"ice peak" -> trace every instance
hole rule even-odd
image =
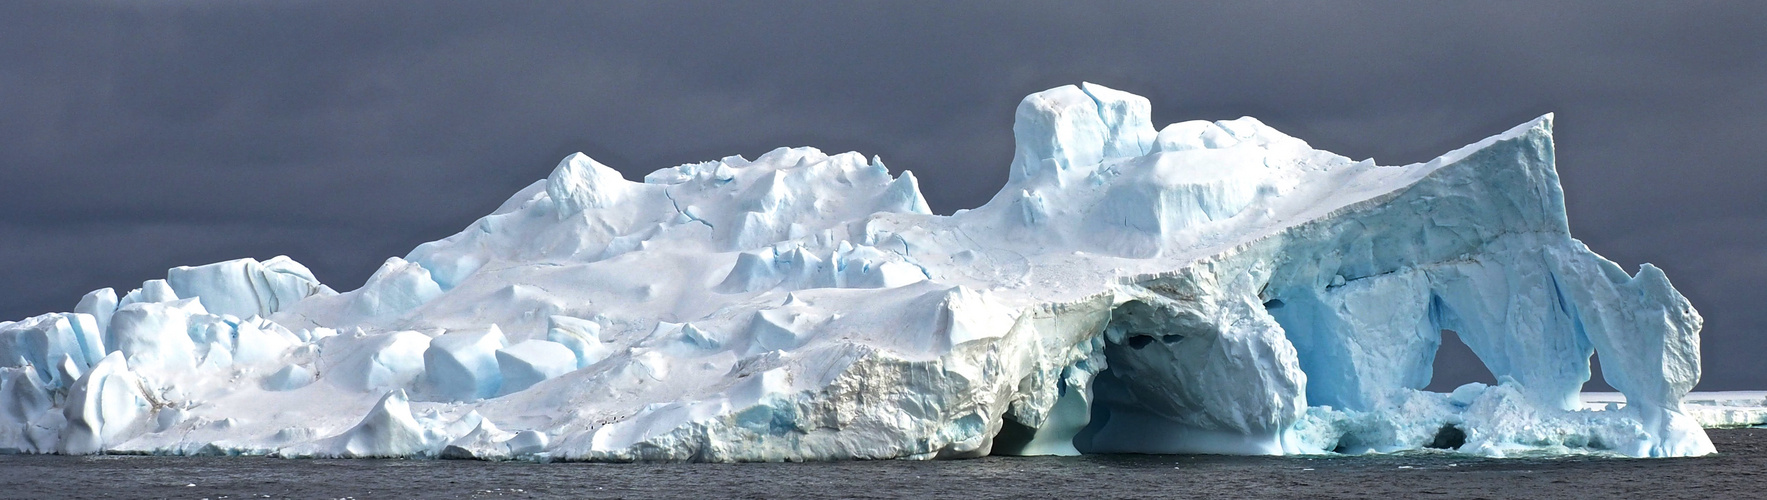
[[[1018,105],[1013,128],[1016,147],[1010,177],[1010,181],[1021,181],[1045,175],[1054,175],[1057,183],[1063,183],[1062,177],[1086,174],[1075,170],[1096,164],[1105,159],[1144,155],[1152,145],[1156,134],[1151,123],[1151,104],[1143,97],[1088,83],[1079,86],[1067,85],[1029,95]]]
[[[1428,163],[1434,165],[1453,163],[1505,141],[1522,139],[1533,145],[1533,154],[1543,154],[1550,156],[1552,152],[1554,121],[1554,113],[1549,112],[1536,118],[1515,126],[1503,132],[1446,153]]]
[[[546,191],[554,202],[558,216],[562,219],[591,208],[606,208],[618,202],[629,183],[619,172],[598,162],[579,151],[563,159],[548,177]]]

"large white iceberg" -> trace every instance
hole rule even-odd
[[[460,233],[391,259],[360,289],[337,294],[286,257],[178,268],[119,299],[109,288],[89,294],[75,309],[0,325],[0,448],[17,451],[721,461],[971,457],[990,454],[1157,453],[1297,454],[1383,452],[1438,447],[1497,457],[1522,452],[1600,452],[1657,457],[1711,454],[1713,446],[1681,401],[1699,379],[1699,315],[1654,266],[1630,275],[1569,236],[1548,115],[1425,163],[1390,168],[1318,151],[1251,118],[1153,127],[1146,99],[1090,83],[1032,94],[1018,106],[1010,180],[988,204],[948,216],[931,215],[911,173],[893,176],[878,160],[799,147],[659,170],[636,182],[579,153]],[[1459,333],[1500,384],[1468,384],[1448,394],[1424,392],[1444,329]],[[1624,398],[1586,410],[1578,396],[1598,352],[1605,378]]]

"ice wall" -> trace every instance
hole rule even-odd
[[[1163,453],[1275,454],[1389,452],[1435,446],[1494,457],[1517,453],[1614,453],[1638,457],[1701,455],[1714,449],[1680,402],[1699,377],[1698,314],[1653,265],[1630,275],[1570,237],[1555,167],[1549,115],[1426,163],[1390,168],[1318,151],[1251,118],[1177,123],[1155,130],[1147,99],[1089,83],[1032,94],[1018,106],[1009,181],[988,204],[948,216],[931,215],[910,172],[893,175],[875,158],[798,148],[657,170],[638,183],[579,153],[460,233],[389,259],[359,290],[336,293],[287,257],[176,269],[121,297],[108,288],[86,295],[73,310],[0,325],[0,449],[29,452],[719,461],[974,457],[988,454]],[[1456,331],[1501,383],[1467,385],[1447,394],[1424,392],[1443,329]],[[1586,410],[1577,401],[1594,353],[1626,404]]]

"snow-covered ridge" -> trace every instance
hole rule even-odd
[[[47,453],[109,452],[712,461],[954,457],[1112,452],[1280,454],[1386,452],[1434,446],[1487,455],[1549,451],[1677,457],[1710,453],[1713,446],[1681,401],[1699,377],[1698,314],[1653,265],[1630,275],[1570,237],[1554,162],[1549,115],[1426,163],[1389,168],[1318,151],[1251,118],[1153,127],[1145,98],[1087,83],[1032,94],[1018,106],[1010,180],[988,204],[948,216],[931,215],[910,172],[892,177],[877,159],[798,148],[658,170],[638,183],[579,153],[460,233],[390,259],[359,289],[337,294],[286,257],[177,268],[123,296],[99,289],[65,312],[0,325],[0,449]],[[1443,329],[1456,331],[1502,383],[1465,385],[1449,394],[1424,392]],[[1588,410],[1578,398],[1594,352],[1625,402]]]

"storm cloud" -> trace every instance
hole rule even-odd
[[[1767,388],[1767,365],[1756,360],[1767,344],[1767,164],[1767,9],[1757,3],[1551,2],[976,2],[389,3],[383,2],[0,2],[0,319],[69,309],[85,291],[107,286],[128,290],[176,265],[288,254],[341,291],[356,287],[386,258],[457,231],[579,150],[635,178],[658,168],[793,145],[881,156],[893,170],[913,169],[936,212],[983,204],[1007,178],[1013,108],[1026,93],[1090,80],[1149,97],[1156,124],[1251,115],[1316,147],[1392,165],[1423,161],[1545,113],[1557,112],[1558,164],[1575,235],[1630,270],[1647,261],[1660,265],[1706,317],[1704,390]]]

